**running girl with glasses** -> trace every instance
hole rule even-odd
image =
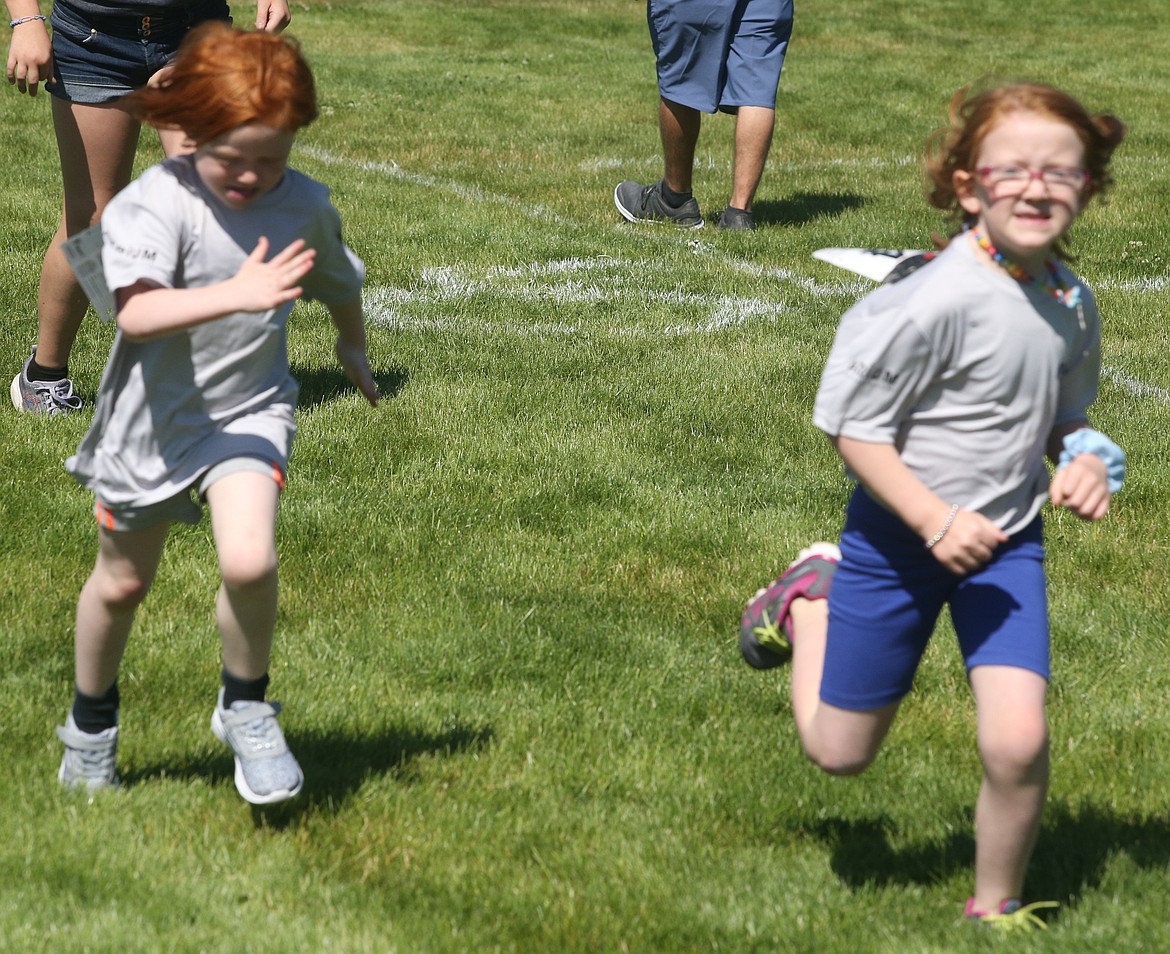
[[[1125,131],[1112,115],[1092,115],[1072,97],[1047,85],[1014,84],[953,98],[948,126],[936,134],[928,151],[929,202],[957,217],[962,229],[930,264],[867,296],[843,317],[815,399],[814,422],[829,436],[856,482],[839,545],[817,544],[802,553],[783,575],[751,600],[741,621],[740,648],[750,665],[768,669],[792,657],[792,701],[798,733],[809,757],[827,773],[857,775],[872,762],[907,692],[943,605],[948,603],[977,707],[977,742],[985,771],[975,810],[975,878],[966,916],[992,924],[1042,923],[1022,901],[1025,870],[1037,836],[1048,783],[1048,734],[1045,712],[1050,652],[1041,510],[1045,497],[1089,521],[1104,517],[1125,473],[1121,449],[1090,427],[1086,412],[1098,393],[1101,323],[1092,293],[1060,260],[1067,233],[1088,203],[1110,185],[1109,162]],[[1045,455],[1057,465],[1050,478]]]

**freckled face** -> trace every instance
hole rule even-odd
[[[227,206],[234,209],[243,209],[253,204],[258,197],[276,187],[284,177],[290,152],[295,138],[295,133],[276,129],[260,124],[248,124],[231,130],[197,148],[195,154],[195,169],[206,187]]]
[[[955,172],[955,185],[962,209],[977,217],[977,225],[1000,251],[1025,268],[1038,269],[1087,203],[1091,187],[1072,189],[1050,186],[1036,176],[1022,191],[1013,196],[988,186],[974,169]],[[1007,115],[1003,121],[988,132],[981,144],[976,167],[1014,166],[1029,170],[1078,169],[1084,165],[1084,148],[1075,130],[1067,124],[1038,113],[1019,111]]]

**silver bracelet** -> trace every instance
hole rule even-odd
[[[949,530],[960,508],[959,504],[953,504],[947,517],[941,529],[932,536],[924,545],[927,550],[931,550],[938,543],[943,539]]]

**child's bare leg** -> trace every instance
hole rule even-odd
[[[279,488],[271,476],[253,471],[242,471],[225,476],[210,486],[206,493],[211,512],[213,532],[220,564],[222,584],[217,597],[216,614],[222,642],[224,669],[239,680],[255,680],[267,675],[276,617],[278,581],[275,527]]]
[[[897,703],[869,712],[846,710],[827,704],[819,698],[825,656],[828,616],[828,601],[797,598],[791,603],[790,614],[792,630],[792,701],[797,729],[808,757],[827,773],[839,775],[859,774],[872,762],[897,712]]]
[[[77,689],[88,696],[100,696],[112,687],[116,679],[136,611],[151,586],[159,564],[169,528],[166,523],[143,530],[117,532],[99,529],[99,552],[94,569],[84,585],[78,600],[75,647],[75,674]]]
[[[1033,672],[1006,666],[979,666],[969,674],[978,709],[978,741],[985,774],[976,806],[975,823],[976,852],[974,910],[996,912],[1004,899],[1021,897],[1026,868],[1038,835],[1048,782],[1048,735],[1045,714],[1046,679]]]

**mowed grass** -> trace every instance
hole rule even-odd
[[[804,761],[792,724],[785,673],[755,674],[739,661],[734,634],[742,602],[810,540],[834,537],[849,488],[829,445],[810,423],[812,397],[839,316],[869,285],[809,257],[820,246],[924,247],[945,223],[924,205],[917,158],[955,88],[988,73],[1050,80],[1127,120],[1132,132],[1116,158],[1117,189],[1079,223],[1072,245],[1105,313],[1105,375],[1094,419],[1129,451],[1131,476],[1109,519],[1093,526],[1050,512],[1048,530],[1054,653],[1052,793],[1026,892],[1061,902],[1046,931],[1017,943],[1041,951],[1164,950],[1170,862],[1166,500],[1170,477],[1163,450],[1170,412],[1167,332],[1168,135],[1157,97],[1168,14],[1160,0],[1115,5],[986,2],[975,15],[957,0],[878,7],[835,0],[803,6],[782,83],[776,140],[751,236],[630,227],[610,201],[616,181],[660,176],[653,65],[642,5],[625,1],[474,3],[412,0],[295,7],[293,26],[317,72],[323,116],[302,134],[293,163],[331,185],[351,243],[367,263],[371,351],[387,400],[367,409],[333,366],[329,320],[318,306],[299,305],[291,324],[293,363],[303,388],[299,433],[278,528],[283,592],[271,691],[308,779],[303,797],[283,808],[251,810],[233,790],[230,759],[207,729],[220,666],[211,610],[217,579],[208,523],[176,530],[122,666],[121,790],[90,801],[58,789],[56,736],[72,692],[72,610],[95,553],[89,498],[61,468],[88,424],[0,415],[0,760],[0,949],[8,951],[633,951],[938,952],[991,950],[998,942],[959,923],[972,875],[971,811],[979,778],[970,693],[945,619],[881,757],[861,779],[828,779]],[[38,261],[53,229],[59,190],[46,95],[27,102],[8,89],[0,99],[6,186],[0,193],[0,343],[12,374],[32,344]],[[706,214],[717,215],[729,189],[731,121],[712,117],[700,141],[695,190]],[[94,394],[113,330],[88,318],[70,366],[80,391]],[[141,166],[159,157],[152,135],[144,134]]]

